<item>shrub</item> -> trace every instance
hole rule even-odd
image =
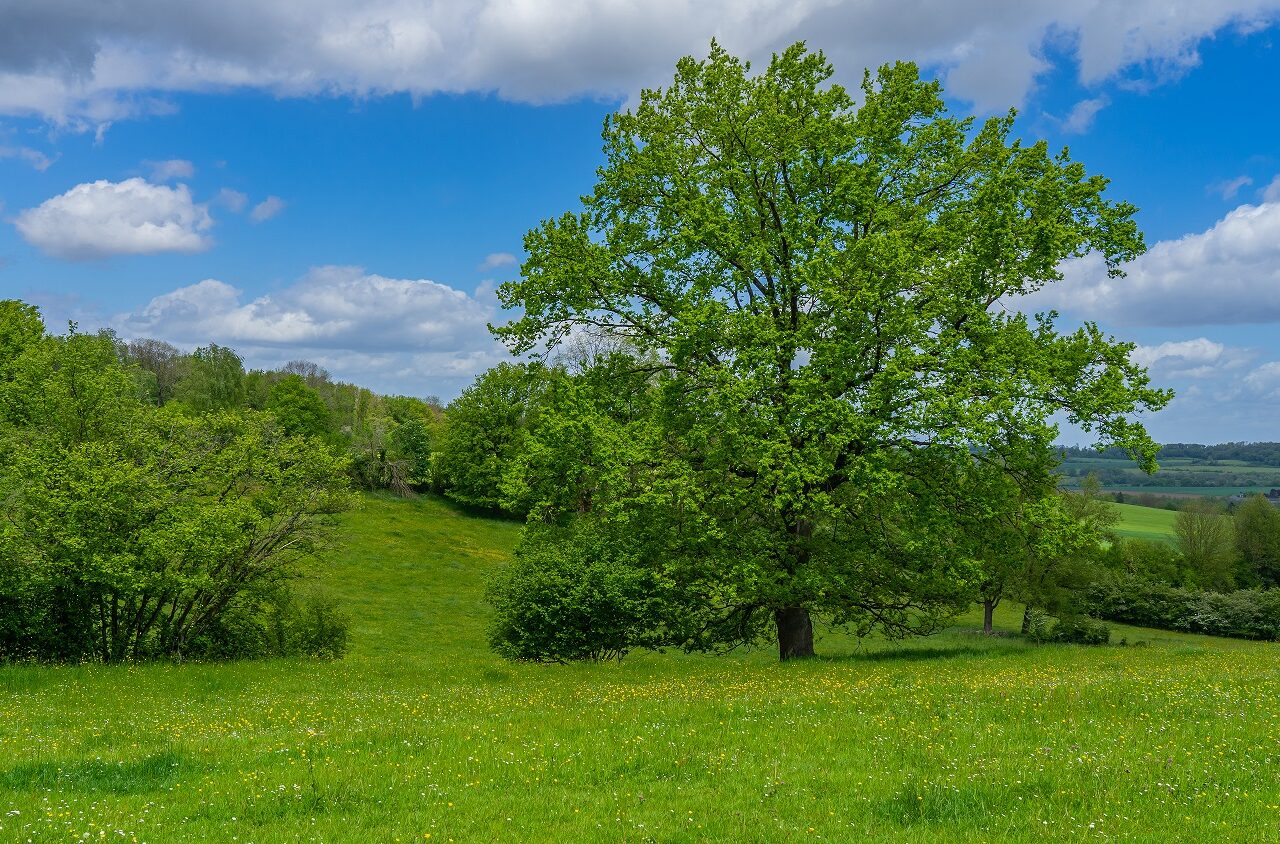
[[[1024,622],[1025,635],[1034,641],[1039,642],[1048,641],[1051,632],[1052,618],[1044,610],[1037,607],[1028,607],[1026,611],[1026,618]]]
[[[1104,645],[1110,642],[1110,628],[1102,622],[1085,616],[1068,616],[1059,620],[1053,627],[1049,637],[1056,642],[1089,645]]]
[[[497,653],[512,660],[543,662],[619,659],[636,647],[661,647],[672,603],[654,574],[629,557],[620,544],[595,535],[582,522],[568,528],[530,528],[514,556],[513,562],[490,582],[486,597],[495,610],[489,633],[490,644]]]
[[[282,655],[303,656],[321,659],[340,659],[345,656],[349,641],[349,618],[340,610],[337,600],[326,593],[315,591],[307,594],[300,603],[295,602],[291,605],[294,611],[284,617],[280,630],[283,635],[279,635]]]
[[[326,594],[311,591],[300,597],[286,584],[245,597],[221,615],[205,634],[193,640],[184,655],[190,659],[225,660],[272,657],[307,657],[337,660],[345,655],[349,636],[349,620],[338,611],[336,602]]]

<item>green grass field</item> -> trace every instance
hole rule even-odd
[[[1174,511],[1126,504],[1114,504],[1112,505],[1121,515],[1115,529],[1120,536],[1154,540],[1172,541],[1174,536],[1174,522],[1177,515]]]
[[[1128,647],[1029,646],[1017,638],[975,635],[976,613],[944,635],[905,643],[862,643],[829,634],[819,642],[822,659],[781,665],[768,650],[714,657],[641,653],[619,664],[547,666],[505,664],[485,649],[482,582],[517,540],[517,525],[468,517],[437,501],[371,498],[347,519],[350,541],[320,578],[344,600],[354,620],[352,653],[341,662],[277,661],[239,664],[0,668],[0,841],[251,842],[755,842],[1272,841],[1280,837],[1280,647],[1117,627]],[[996,620],[1008,630],[1017,621],[1018,607],[1001,607]]]

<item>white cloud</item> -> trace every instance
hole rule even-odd
[[[1253,184],[1253,179],[1245,174],[1234,178],[1214,183],[1208,186],[1208,191],[1220,195],[1223,199],[1228,200],[1233,199],[1239,192],[1243,188]]]
[[[186,185],[171,187],[153,184],[136,177],[118,183],[102,180],[78,185],[70,190],[18,215],[13,223],[25,240],[50,255],[73,260],[86,260],[121,254],[146,254],[166,252],[197,252],[209,248],[212,240],[204,233],[214,224],[205,205],[194,203]]]
[[[1228,346],[1204,337],[1189,340],[1167,341],[1151,346],[1138,345],[1130,354],[1132,360],[1150,371],[1157,381],[1192,379],[1209,379],[1221,377],[1238,377],[1238,372],[1256,357],[1251,349]]]
[[[251,366],[275,367],[295,358],[320,363],[337,377],[387,392],[455,394],[480,372],[507,358],[507,352],[490,336],[486,325],[497,316],[496,300],[486,295],[470,295],[434,281],[386,278],[355,267],[326,266],[313,269],[299,281],[283,289],[252,299],[224,281],[208,279],[154,298],[140,310],[116,316],[110,323],[123,337],[154,337],[188,347],[214,342],[236,348]]]
[[[1264,202],[1273,203],[1280,203],[1280,175],[1277,175],[1268,185],[1262,192],[1262,197]]]
[[[457,352],[491,348],[492,342],[485,326],[495,316],[495,305],[433,281],[385,278],[354,267],[325,266],[314,269],[290,287],[244,302],[240,290],[220,280],[208,279],[155,298],[141,310],[115,318],[115,327],[132,336],[155,336],[175,342],[208,342],[369,352]]]
[[[27,147],[14,147],[0,145],[0,159],[9,158],[14,158],[24,161],[36,170],[42,172],[48,169],[58,157],[50,157],[37,150]]]
[[[249,198],[245,193],[228,188],[222,188],[217,195],[214,201],[219,204],[236,213],[242,212],[247,205]]]
[[[506,266],[510,266],[518,264],[519,262],[516,256],[510,253],[504,252],[495,252],[487,255],[478,268],[482,272]]]
[[[1242,379],[1242,383],[1248,392],[1257,398],[1267,400],[1280,400],[1280,361],[1272,361],[1263,364],[1252,371]]]
[[[276,216],[285,208],[286,204],[283,200],[276,196],[272,195],[254,206],[250,213],[250,220],[255,223],[259,223],[271,219]]]
[[[940,69],[953,93],[986,109],[1001,110],[1024,99],[1046,67],[1044,48],[1049,41],[1075,51],[1081,80],[1090,86],[1117,77],[1160,80],[1196,66],[1198,42],[1227,26],[1249,31],[1277,18],[1280,0],[1075,0],[1069,4],[1051,0],[971,0],[647,0],[564,3],[559,0],[360,0],[224,0],[218,4],[132,0],[110,4],[91,0],[8,0],[0,40],[0,113],[38,114],[59,122],[97,125],[167,108],[165,93],[255,88],[281,95],[488,92],[516,100],[543,102],[585,95],[633,97],[641,86],[665,82],[678,56],[704,53],[712,35],[733,52],[758,60],[799,38],[827,51],[848,82],[857,82],[862,68],[905,57]]]
[[[194,165],[190,161],[179,159],[168,160],[143,162],[150,168],[150,181],[155,182],[165,182],[177,179],[191,179],[195,173]]]
[[[1020,309],[1027,312],[1052,309],[1083,319],[1097,320],[1112,325],[1189,325],[1262,323],[1280,321],[1280,203],[1270,202],[1259,205],[1240,205],[1207,231],[1157,243],[1145,254],[1126,266],[1127,277],[1108,279],[1102,259],[1095,254],[1063,264],[1064,280],[1014,303]]]
[[[1091,127],[1098,113],[1110,103],[1109,97],[1104,96],[1086,99],[1077,103],[1062,124],[1064,130],[1070,133],[1079,134],[1087,132]]]

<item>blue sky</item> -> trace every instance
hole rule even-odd
[[[503,355],[483,326],[500,319],[492,286],[516,274],[524,231],[572,207],[593,185],[602,119],[648,86],[663,84],[680,55],[703,54],[712,35],[732,51],[758,60],[800,38],[825,51],[847,84],[882,61],[911,58],[942,79],[956,111],[988,115],[1016,105],[1023,137],[1045,139],[1112,180],[1111,195],[1137,204],[1150,250],[1121,283],[1109,282],[1087,258],[1063,267],[1067,279],[1027,305],[1058,308],[1066,325],[1086,319],[1140,345],[1134,354],[1180,396],[1147,426],[1162,441],[1279,440],[1280,436],[1280,22],[1280,0],[1080,0],[1072,3],[927,0],[669,0],[593,2],[404,0],[231,0],[177,4],[155,0],[6,0],[0,14],[0,294],[40,304],[49,326],[114,327],[123,337],[156,336],[186,348],[210,342],[234,346],[252,367],[310,358],[340,377],[387,392],[452,396]]]

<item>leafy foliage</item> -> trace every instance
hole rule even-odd
[[[717,648],[761,640],[774,628],[782,658],[812,654],[812,612],[858,631],[904,635],[931,630],[971,598],[981,572],[973,554],[957,552],[954,484],[969,474],[974,456],[998,454],[1011,443],[1046,451],[1054,436],[1051,415],[1058,412],[1150,465],[1156,447],[1131,414],[1161,407],[1168,399],[1128,357],[1132,345],[1113,341],[1092,325],[1059,334],[1049,314],[1030,319],[994,305],[1058,280],[1060,260],[1096,250],[1112,270],[1144,249],[1129,205],[1103,199],[1105,180],[1043,145],[1012,140],[1012,115],[976,123],[948,115],[937,83],[923,82],[912,64],[887,65],[864,81],[860,106],[837,84],[825,59],[796,44],[758,74],[714,44],[706,61],[683,59],[669,88],[645,91],[635,110],[612,116],[604,126],[605,163],[582,211],[547,221],[526,235],[522,278],[499,288],[500,299],[523,316],[494,331],[517,353],[544,351],[589,329],[615,339],[631,363],[605,366],[622,396],[645,395],[640,414],[626,419],[608,411],[607,389],[538,412],[562,418],[530,425],[507,401],[493,430],[508,440],[467,444],[473,480],[455,463],[446,474],[461,500],[490,503],[504,463],[503,444],[528,435],[539,464],[568,479],[575,465],[588,467],[567,496],[543,497],[534,517],[562,524],[588,511],[649,541],[637,558],[656,578],[678,584],[689,622],[680,629],[687,647]],[[616,455],[596,444],[626,441]]]
[[[1257,495],[1249,498],[1238,507],[1234,515],[1234,538],[1235,550],[1239,558],[1242,577],[1247,582],[1273,588],[1280,586],[1280,511],[1263,496]]]
[[[1236,571],[1233,524],[1220,504],[1203,498],[1189,500],[1178,512],[1174,526],[1178,548],[1196,584],[1204,588],[1222,591],[1234,588]]]
[[[1119,576],[1101,580],[1090,587],[1086,596],[1089,612],[1099,617],[1134,625],[1237,638],[1271,640],[1280,639],[1280,590],[1241,590],[1224,593],[1181,588],[1130,576]]]
[[[591,520],[581,520],[570,528],[542,527],[533,541],[525,537],[510,566],[502,570],[491,582],[486,595],[494,610],[489,636],[494,651],[511,659],[540,662],[619,659],[638,646],[655,648],[680,637],[666,630],[676,620],[671,584],[659,581],[651,569],[639,563],[625,538],[597,532]]]
[[[524,450],[527,431],[538,408],[539,398],[553,373],[541,365],[509,364],[504,363],[484,373],[447,408],[444,427],[436,444],[433,472],[448,496],[463,504],[490,509],[502,509],[507,502],[502,487],[504,477],[513,461]]]
[[[0,411],[0,627],[0,658],[95,659],[105,662],[237,652],[282,653],[284,638],[254,646],[246,632],[290,602],[289,583],[326,540],[328,517],[349,505],[344,458],[308,439],[285,433],[271,416],[244,411],[191,413],[177,404],[156,409],[140,401],[133,375],[119,360],[114,337],[73,333],[67,336],[30,338],[7,366]],[[276,625],[297,642],[312,621],[299,610],[296,621]],[[324,639],[335,642],[335,614],[323,609]],[[234,354],[212,356],[226,363]]]

